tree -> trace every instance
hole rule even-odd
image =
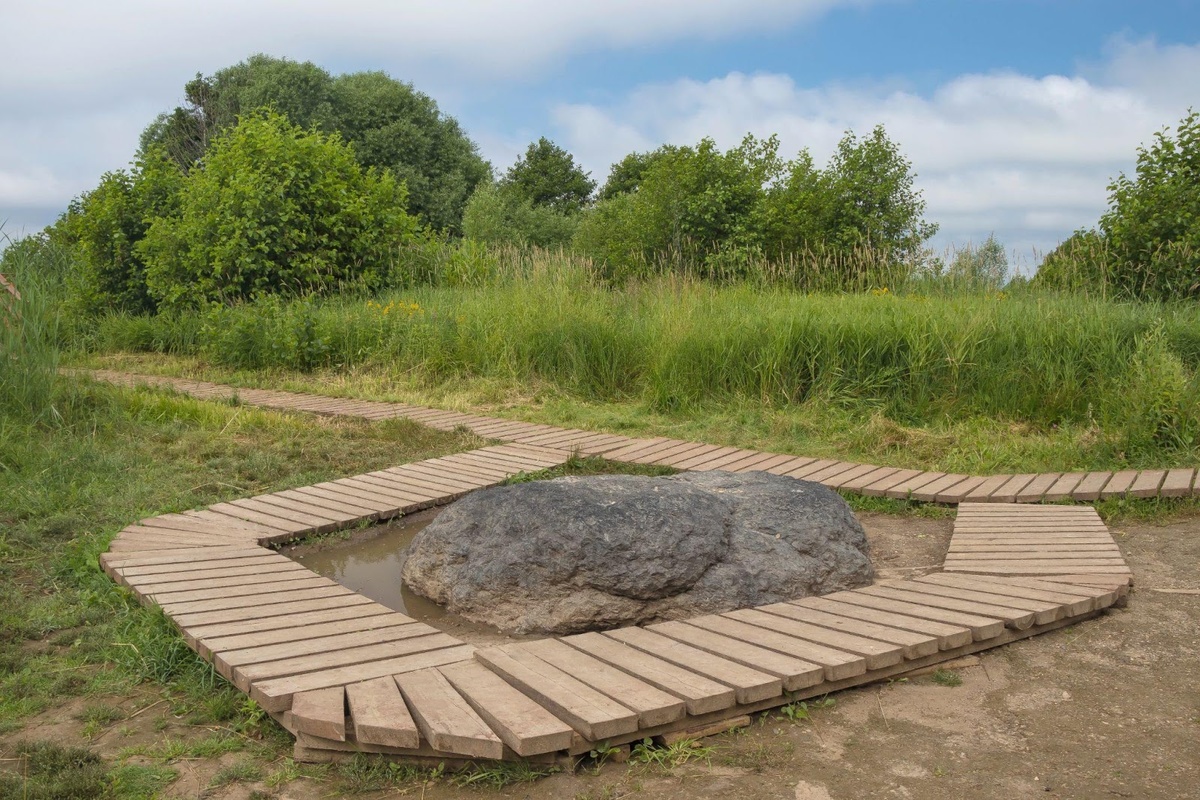
[[[764,217],[765,247],[769,253],[795,251],[822,245],[848,251],[861,247],[889,253],[897,262],[914,260],[939,227],[923,219],[926,204],[914,186],[915,177],[911,165],[880,124],[868,136],[861,139],[847,130],[825,170],[817,170],[806,150],[787,166],[788,178],[770,193]]]
[[[721,153],[710,138],[693,147],[665,147],[647,154],[633,153],[614,166],[600,201],[584,217],[576,237],[576,246],[617,274],[640,271],[652,264],[730,278],[744,273],[751,262],[817,252],[845,268],[873,269],[909,263],[938,227],[923,220],[925,204],[915,186],[911,166],[879,126],[863,140],[848,132],[825,169],[818,169],[807,149],[786,163],[778,156],[778,139],[747,136],[739,147]],[[870,258],[859,257],[859,250],[870,250]]]
[[[996,290],[1002,288],[1007,283],[1009,275],[1009,264],[1004,246],[992,234],[977,248],[968,247],[957,252],[947,272],[947,277],[957,284],[971,288]]]
[[[1156,133],[1150,147],[1138,147],[1135,177],[1131,179],[1122,173],[1109,185],[1109,210],[1100,219],[1100,227],[1109,244],[1112,260],[1107,271],[1110,279],[1118,289],[1132,296],[1164,299],[1200,296],[1200,113],[1191,110],[1177,125],[1174,137],[1165,129]]]
[[[618,195],[636,191],[640,185],[645,173],[654,161],[663,156],[674,152],[679,148],[669,145],[665,145],[656,150],[643,153],[633,152],[611,166],[609,176],[596,198],[601,201],[609,200]]]
[[[155,145],[163,146],[185,172],[201,161],[216,136],[235,125],[239,117],[265,107],[283,115],[302,128],[338,134],[353,146],[356,157],[363,167],[387,168],[408,185],[410,211],[431,227],[458,235],[465,202],[478,184],[491,178],[491,169],[454,119],[441,113],[433,99],[379,71],[333,76],[312,62],[297,62],[259,54],[207,77],[198,74],[185,88],[185,105],[159,116],[142,135],[143,150]]]
[[[536,143],[531,143],[525,152],[507,172],[501,181],[501,185],[512,190],[519,196],[528,200],[535,206],[545,207],[564,214],[577,213],[585,207],[596,185],[594,180],[576,164],[571,154],[542,136]]]
[[[417,222],[404,211],[405,189],[390,173],[361,168],[341,137],[303,130],[275,112],[244,114],[238,123],[212,141],[201,168],[192,170],[182,183],[177,213],[155,219],[135,251],[145,260],[148,289],[163,307],[195,306],[207,302],[231,303],[269,294],[296,294],[323,292],[348,284],[378,287],[389,270],[400,246],[415,237]]]
[[[578,215],[562,213],[549,206],[537,205],[513,191],[511,187],[488,183],[480,186],[468,201],[463,218],[463,231],[466,238],[484,243],[549,248],[559,248],[569,245],[577,227]]]
[[[78,197],[54,226],[54,235],[73,248],[78,257],[78,269],[71,281],[73,298],[81,311],[92,313],[107,310],[141,313],[155,310],[156,303],[147,288],[145,263],[137,249],[152,221],[174,210],[183,177],[175,164],[161,148],[155,147],[144,154],[129,171],[121,170],[105,173],[96,188]]]

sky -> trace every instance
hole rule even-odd
[[[211,0],[199,6],[166,0],[4,0],[0,39],[0,222],[9,237],[38,231],[108,171],[129,166],[142,129],[159,113],[182,103],[185,81],[241,61],[255,52],[314,62],[335,73],[380,69],[432,96],[444,112],[456,118],[500,173],[541,135],[564,147],[602,184],[611,164],[630,152],[711,138],[727,149],[749,134],[779,135],[784,156],[806,148],[823,164],[847,129],[863,135],[881,123],[912,164],[930,219],[941,226],[933,245],[947,249],[997,236],[1018,263],[1030,264],[1077,228],[1094,226],[1107,205],[1107,185],[1120,172],[1133,173],[1137,149],[1200,105],[1200,0],[507,0],[501,3],[472,0],[341,0]]]

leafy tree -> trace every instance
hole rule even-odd
[[[142,149],[161,144],[185,171],[201,160],[217,135],[235,124],[240,116],[266,106],[286,116],[294,125],[337,134],[353,145],[358,162],[365,167],[387,168],[408,185],[410,211],[434,228],[459,234],[465,202],[478,184],[491,178],[490,168],[454,119],[441,114],[435,102],[406,83],[394,80],[381,72],[361,72],[334,77],[312,62],[297,62],[259,54],[207,77],[199,75],[185,86],[185,105],[159,116],[142,135]]]
[[[1007,255],[1003,244],[997,240],[993,234],[988,237],[983,244],[976,248],[968,247],[956,253],[947,273],[947,277],[956,284],[979,289],[1000,289],[1007,283],[1009,275],[1009,267]]]
[[[404,212],[405,188],[390,173],[361,168],[349,147],[338,136],[303,130],[275,112],[244,114],[238,124],[212,141],[201,169],[193,169],[182,183],[177,213],[154,220],[136,250],[145,261],[148,290],[165,307],[192,306],[208,302],[232,303],[262,295],[322,292],[347,284],[377,286],[386,276],[400,246],[414,237],[418,222]]]
[[[1122,173],[1109,185],[1109,211],[1100,219],[1100,227],[1109,243],[1112,259],[1108,271],[1110,279],[1119,289],[1133,296],[1165,299],[1200,296],[1200,112],[1190,111],[1177,126],[1174,137],[1165,129],[1156,133],[1150,147],[1138,147],[1135,178],[1130,178]]]
[[[609,177],[597,196],[600,201],[609,200],[620,194],[635,192],[640,185],[644,174],[653,162],[664,155],[675,152],[678,148],[670,145],[665,145],[656,150],[643,153],[630,153],[620,161],[611,166]]]
[[[845,251],[863,247],[890,253],[898,261],[914,260],[925,244],[937,231],[938,225],[924,221],[925,203],[915,186],[912,166],[880,124],[862,140],[849,130],[839,142],[837,150],[824,170],[817,170],[806,150],[787,166],[787,179],[771,192],[763,213],[764,247],[768,253],[794,252],[824,244]]]
[[[584,209],[597,183],[576,164],[571,154],[543,136],[536,143],[531,143],[524,154],[507,172],[501,182],[502,186],[512,189],[518,196],[527,199],[535,206],[545,207],[564,214],[576,213]]]
[[[531,200],[520,195],[510,186],[487,183],[480,186],[468,201],[463,218],[463,230],[466,238],[484,243],[523,246],[530,245],[546,248],[556,248],[568,246],[576,230],[578,215],[562,213],[552,207],[534,204]]]
[[[59,242],[72,246],[78,257],[78,269],[71,281],[71,296],[81,311],[119,310],[138,313],[154,310],[156,304],[147,289],[145,264],[137,248],[153,219],[171,212],[175,206],[183,175],[161,148],[154,148],[142,156],[131,171],[120,170],[103,174],[99,186],[75,199],[51,232]]]
[[[738,147],[722,153],[709,138],[692,147],[665,147],[648,154],[632,154],[614,166],[600,202],[585,217],[576,236],[576,246],[619,275],[651,266],[696,270],[705,275],[734,277],[765,257],[784,260],[792,254],[820,252],[824,260],[844,266],[866,261],[847,257],[859,250],[870,250],[872,267],[906,262],[917,255],[937,228],[923,219],[925,205],[914,185],[910,164],[880,126],[862,140],[847,132],[826,169],[818,169],[807,149],[786,163],[778,155],[778,138],[757,139],[748,135]]]

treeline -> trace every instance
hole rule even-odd
[[[84,315],[112,311],[145,313],[242,302],[269,295],[309,295],[486,280],[500,262],[487,249],[495,246],[570,250],[601,281],[617,283],[666,273],[722,282],[758,280],[802,290],[864,291],[920,282],[995,291],[1011,281],[1004,245],[993,238],[942,260],[927,247],[938,226],[928,220],[911,164],[881,126],[862,136],[848,131],[827,163],[819,166],[807,149],[785,159],[776,137],[746,137],[738,147],[723,151],[711,140],[630,154],[614,165],[602,186],[565,149],[542,137],[498,177],[454,119],[442,113],[430,97],[378,71],[333,76],[316,65],[259,55],[186,85],[184,105],[158,116],[145,130],[132,168],[108,173],[44,232],[11,246],[1,262],[55,249],[53,263],[73,265],[61,278],[71,307]],[[1160,131],[1152,147],[1139,151],[1137,177],[1113,181],[1110,209],[1097,230],[1079,232],[1048,256],[1034,283],[1052,288],[1161,299],[1200,296],[1200,124],[1193,113],[1180,124],[1176,138]]]

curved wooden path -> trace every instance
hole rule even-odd
[[[464,427],[506,444],[141,521],[120,531],[101,560],[105,571],[147,603],[157,604],[178,624],[189,645],[297,736],[296,757],[325,760],[361,750],[411,758],[551,760],[678,731],[690,731],[805,698],[893,676],[1091,618],[1124,596],[1133,578],[1108,530],[1091,506],[1030,505],[1039,500],[1183,495],[1195,491],[1193,470],[976,477],[901,470],[661,439],[638,439],[408,406],[259,390],[235,390],[217,384],[99,372],[94,377],[116,383],[159,385],[204,398],[237,398],[256,405],[377,419],[404,416],[441,429]],[[271,544],[413,512],[526,472],[562,464],[574,452],[686,469],[761,470],[811,480],[842,490],[960,504],[943,572],[915,579],[886,581],[856,590],[689,619],[480,649],[363,597],[269,549]]]

